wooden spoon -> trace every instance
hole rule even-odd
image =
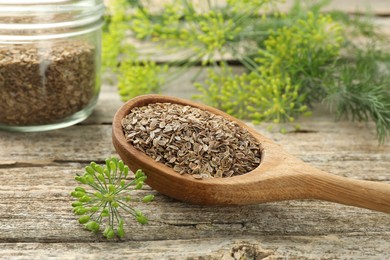
[[[114,117],[113,124],[113,143],[116,150],[124,162],[134,171],[141,169],[145,172],[148,178],[146,183],[161,193],[179,200],[191,203],[205,205],[239,205],[254,204],[275,201],[302,199],[318,199],[390,213],[390,184],[350,179],[327,173],[311,166],[284,151],[281,147],[230,115],[211,107],[177,98],[159,95],[144,95],[132,99],[119,108]],[[246,129],[261,143],[262,157],[260,165],[252,171],[243,175],[223,178],[209,178],[198,180],[187,174],[179,174],[169,167],[155,161],[150,157],[135,148],[127,142],[122,128],[121,121],[133,107],[143,106],[153,103],[164,103],[166,102],[192,106],[220,115]]]

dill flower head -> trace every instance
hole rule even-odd
[[[123,213],[127,213],[133,216],[138,223],[145,224],[149,221],[140,211],[132,207],[131,202],[141,201],[146,203],[152,201],[154,197],[153,195],[147,195],[142,198],[132,198],[131,191],[141,189],[147,177],[140,169],[136,172],[133,180],[126,181],[129,174],[129,168],[122,161],[113,157],[106,160],[106,164],[102,166],[92,162],[86,167],[84,175],[76,175],[75,180],[87,187],[78,186],[70,194],[75,200],[72,204],[74,214],[79,216],[78,222],[84,225],[87,230],[95,233],[99,231],[102,225],[106,225],[103,234],[108,240],[117,236],[122,239],[125,234]]]

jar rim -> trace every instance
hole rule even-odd
[[[50,40],[75,37],[87,34],[95,31],[100,30],[103,24],[103,20],[100,20],[95,23],[87,28],[85,28],[68,32],[58,33],[47,34],[23,35],[1,35],[0,33],[0,44],[17,44],[30,43],[34,41]]]
[[[0,0],[0,4],[3,5],[13,5],[30,4],[34,4],[32,5],[39,4],[52,4],[63,3],[73,1],[71,0],[11,0],[13,1],[5,0]]]
[[[101,27],[103,17],[105,9],[103,0],[36,0],[0,0],[0,36],[1,40],[12,40],[16,39],[23,40],[36,40],[43,37],[57,37],[61,38],[65,35],[77,35],[83,32]],[[66,29],[67,33],[60,33]],[[13,32],[18,32],[17,36]]]
[[[38,14],[36,15],[57,14],[73,12],[88,12],[92,16],[93,14],[98,15],[102,15],[104,11],[104,4],[103,0],[80,0],[78,1],[72,0],[13,0],[0,0],[0,18],[7,16],[20,16],[31,15]]]

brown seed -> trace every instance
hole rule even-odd
[[[83,109],[96,96],[95,67],[95,48],[88,43],[74,40],[65,42],[55,43],[47,47],[30,44],[20,45],[0,45],[0,124],[24,126],[31,125],[38,125],[51,123],[69,116]]]
[[[236,124],[221,117],[193,107],[167,103],[159,103],[135,108],[122,120],[122,126],[128,141],[140,150],[157,161],[170,167],[177,172],[190,174],[197,178],[216,177],[227,177],[244,174],[254,169],[259,165],[261,157],[260,143],[247,131]],[[154,139],[150,143],[142,140]],[[157,126],[156,130],[150,130]]]

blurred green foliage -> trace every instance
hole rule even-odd
[[[359,121],[374,121],[377,128],[378,139],[381,144],[390,137],[390,78],[388,74],[390,59],[389,53],[380,48],[386,40],[372,23],[369,16],[352,16],[336,11],[326,13],[322,11],[329,1],[297,1],[288,13],[281,13],[277,7],[278,1],[256,0],[227,0],[225,5],[217,5],[207,1],[174,0],[158,8],[145,1],[111,0],[106,18],[107,22],[104,33],[103,56],[103,68],[117,75],[119,92],[123,100],[147,93],[158,93],[164,85],[182,74],[185,70],[195,66],[206,68],[208,76],[205,81],[194,80],[199,93],[195,98],[239,118],[252,120],[256,122],[272,121],[276,123],[291,122],[300,115],[309,115],[314,105],[320,102],[327,103],[330,110],[335,112],[338,118],[346,116]],[[159,54],[183,53],[180,58],[163,63],[155,62]],[[229,60],[237,61],[247,69],[239,75],[233,71]],[[356,44],[355,38],[365,38],[365,44]],[[154,44],[151,53],[145,46],[150,43]],[[141,47],[136,47],[134,41],[142,42]]]

